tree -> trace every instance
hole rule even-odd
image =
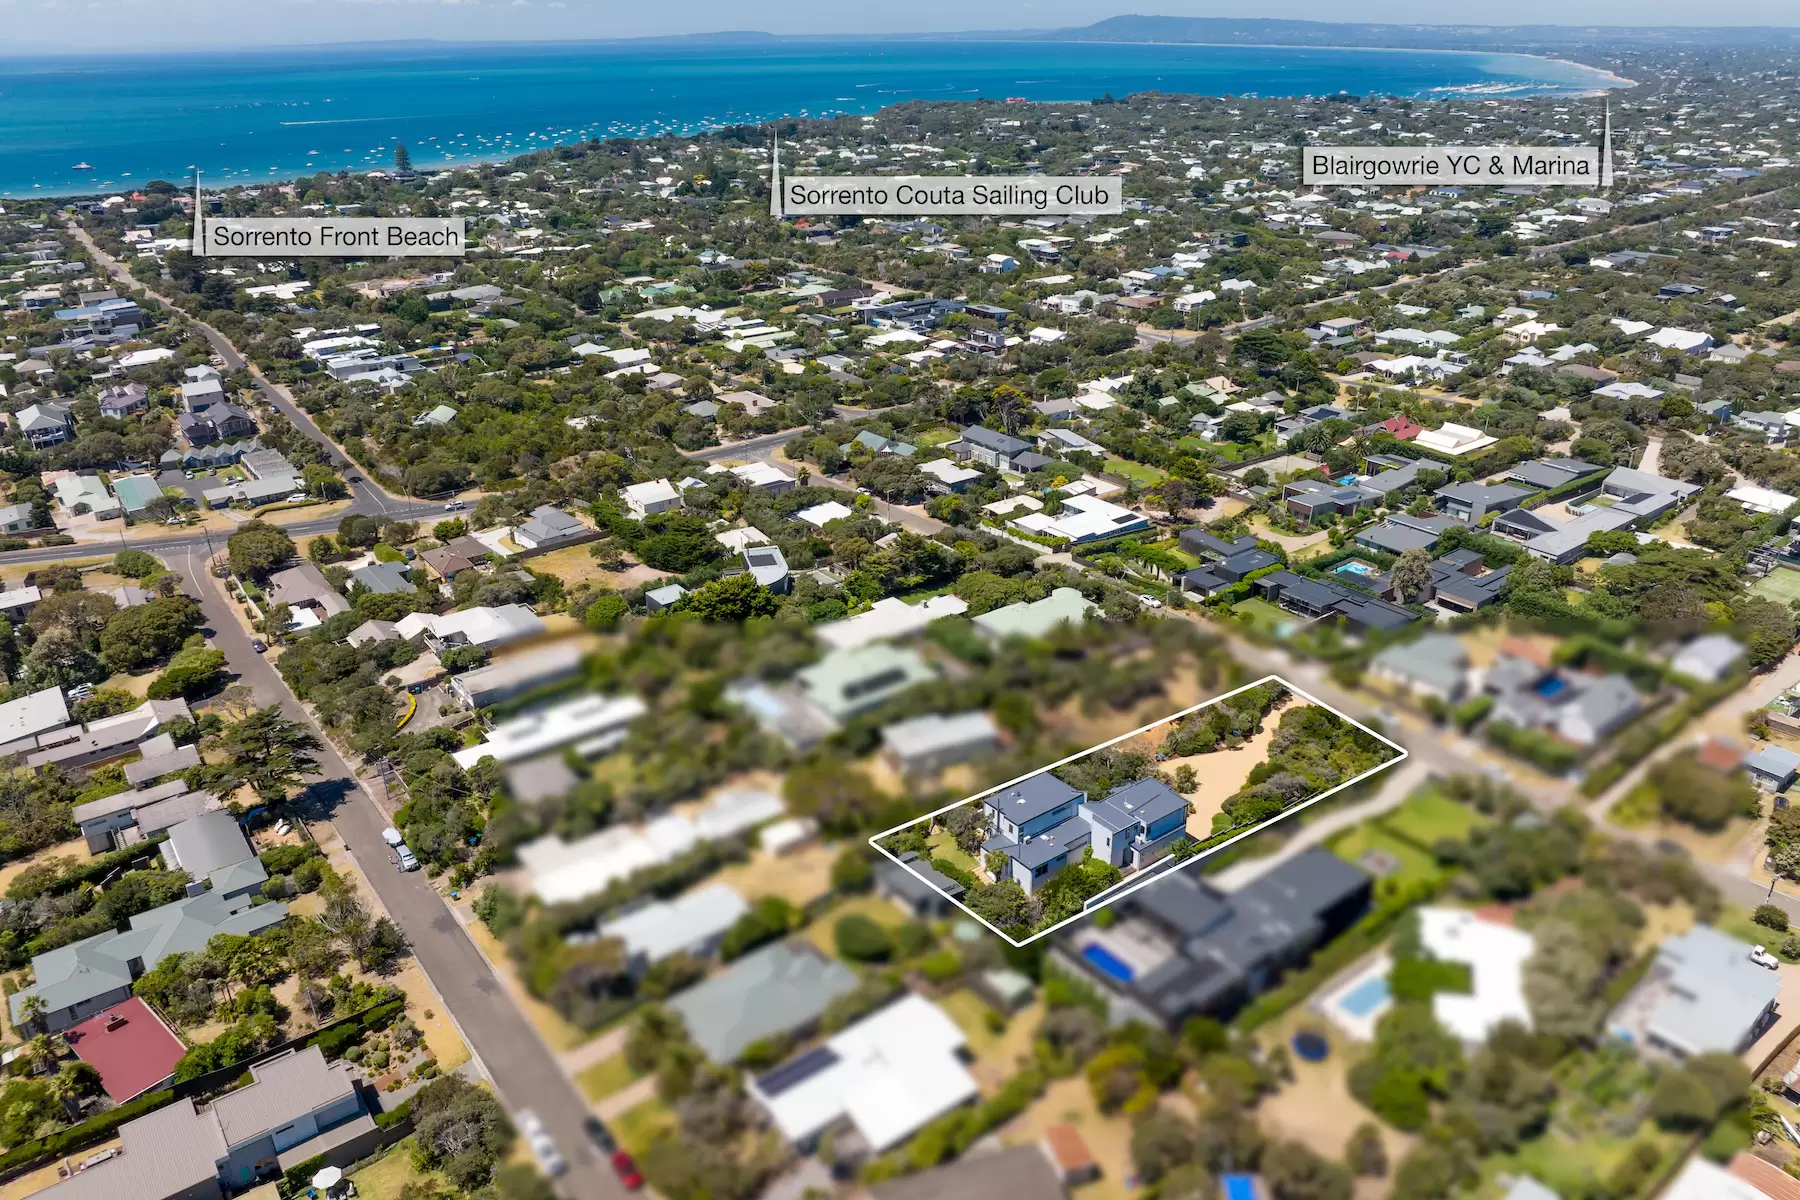
[[[1566,921],[1554,920],[1541,923],[1534,932],[1535,948],[1524,969],[1524,992],[1533,1017],[1533,1029],[1548,1035],[1575,1038],[1588,1037],[1597,1029],[1605,1003],[1601,991],[1606,966],[1581,930]]]
[[[265,803],[275,804],[285,800],[289,789],[300,784],[303,776],[317,769],[316,753],[321,747],[319,740],[305,725],[282,717],[279,706],[269,706],[226,728],[221,741],[235,768]]]
[[[721,940],[720,953],[725,960],[735,959],[753,949],[785,935],[800,922],[801,915],[790,902],[779,896],[765,896],[760,898],[732,924]]]
[[[412,1110],[415,1128],[413,1158],[420,1170],[441,1170],[459,1189],[472,1190],[487,1183],[494,1169],[512,1145],[515,1134],[496,1096],[453,1074],[433,1079],[413,1097]]]
[[[583,621],[589,628],[599,632],[615,632],[630,609],[623,595],[613,592],[604,592],[593,599],[583,611]]]
[[[1273,1143],[1265,1150],[1259,1169],[1273,1200],[1350,1200],[1353,1188],[1352,1172],[1341,1164],[1322,1158],[1298,1140]]]
[[[1431,582],[1431,556],[1427,550],[1413,546],[1402,552],[1390,574],[1391,581],[1402,601],[1408,601],[1421,595]]]
[[[855,962],[882,962],[891,957],[894,947],[893,939],[887,930],[865,915],[853,912],[841,918],[834,925],[834,943],[840,956]]]
[[[186,638],[201,626],[201,613],[198,605],[183,596],[159,597],[144,604],[118,610],[106,623],[98,641],[102,655],[117,672],[134,672],[179,650]]]
[[[874,873],[868,852],[860,846],[852,845],[842,850],[834,861],[831,872],[831,883],[834,890],[845,893],[866,893],[873,885]]]
[[[56,627],[42,633],[25,657],[22,668],[22,681],[28,689],[34,691],[54,687],[68,688],[83,684],[99,684],[111,674],[103,662],[88,647],[87,641],[77,632],[65,627]]]
[[[253,520],[241,526],[227,541],[227,555],[231,570],[238,576],[263,582],[274,569],[295,557],[295,544],[283,530],[259,520]]]
[[[150,554],[141,550],[127,549],[117,553],[113,560],[113,573],[127,578],[142,579],[161,571],[161,564]]]
[[[149,686],[146,694],[153,699],[189,698],[203,695],[214,686],[225,666],[225,654],[205,646],[197,646],[179,651],[171,658],[167,667]]]
[[[1363,1122],[1354,1129],[1345,1148],[1345,1158],[1353,1173],[1359,1176],[1372,1177],[1384,1176],[1390,1168],[1384,1144],[1377,1125],[1372,1122]]]
[[[412,163],[409,150],[405,143],[396,141],[394,149],[394,165],[397,172],[404,174],[412,171]]]
[[[1015,880],[1007,879],[1000,882],[978,886],[966,895],[966,904],[969,909],[995,927],[1004,930],[1012,927],[1033,925],[1039,918],[1040,910],[1033,898],[1027,895]]]
[[[752,617],[770,617],[781,607],[778,597],[757,582],[750,573],[746,572],[716,579],[696,589],[681,600],[677,606],[678,610],[690,613],[707,622],[725,624],[740,623]]]
[[[1193,1124],[1176,1113],[1161,1109],[1151,1109],[1138,1118],[1132,1125],[1130,1146],[1133,1165],[1146,1183],[1155,1183],[1175,1169],[1192,1162],[1196,1153],[1196,1130]]]

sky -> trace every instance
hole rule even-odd
[[[293,45],[407,39],[456,41],[589,39],[754,30],[775,33],[841,34],[1060,28],[1139,11],[1170,15],[1441,23],[1483,22],[1620,25],[1800,25],[1800,7],[1792,0],[1720,0],[1699,7],[1686,0],[1399,0],[1265,0],[1251,13],[1235,2],[1147,3],[1142,0],[989,0],[977,6],[962,0],[909,0],[904,4],[845,3],[841,0],[686,0],[664,5],[626,4],[616,0],[0,0],[0,29],[7,30],[5,53]]]

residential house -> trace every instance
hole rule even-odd
[[[1646,1052],[1681,1059],[1704,1053],[1740,1054],[1777,1019],[1777,1003],[1782,991],[1781,976],[1751,960],[1751,946],[1706,925],[1697,925],[1684,933],[1668,937],[1658,946],[1649,973],[1614,1013],[1609,1024]]]
[[[1105,1001],[1113,1024],[1137,1020],[1173,1031],[1195,1015],[1228,1021],[1243,1005],[1275,984],[1285,970],[1303,964],[1313,952],[1352,925],[1368,908],[1373,881],[1367,873],[1322,848],[1312,848],[1279,863],[1236,892],[1223,893],[1191,871],[1173,872],[1117,900],[1111,925],[1083,922],[1051,948],[1056,965],[1091,984]]]
[[[1484,691],[1495,697],[1490,719],[1552,734],[1577,747],[1587,748],[1598,744],[1633,718],[1643,707],[1635,687],[1626,676],[1615,674],[1597,676],[1560,670],[1504,648],[1482,682]]]
[[[145,474],[115,476],[112,483],[114,493],[127,515],[134,518],[143,514],[152,504],[165,498],[161,487],[153,476]]]
[[[39,748],[40,744],[55,744],[67,738],[66,732],[72,720],[60,687],[49,687],[0,704],[0,760]]]
[[[1716,633],[1696,637],[1680,648],[1670,661],[1670,667],[1677,674],[1704,683],[1717,683],[1728,677],[1744,661],[1745,653],[1743,646],[1727,634]]]
[[[14,534],[27,532],[40,526],[34,515],[34,506],[28,503],[0,506],[0,533]]]
[[[757,545],[746,547],[740,552],[744,570],[749,573],[758,585],[778,594],[786,594],[792,589],[792,578],[784,556],[779,547],[772,545]]]
[[[42,1190],[48,1200],[215,1200],[304,1163],[318,1162],[346,1166],[372,1153],[381,1136],[365,1100],[356,1066],[346,1060],[327,1064],[322,1051],[316,1046],[285,1053],[250,1066],[251,1083],[213,1098],[202,1107],[186,1096],[120,1125],[121,1145],[106,1156]]]
[[[1454,483],[1441,488],[1434,494],[1438,507],[1448,515],[1466,525],[1475,526],[1489,513],[1499,513],[1518,506],[1533,494],[1532,489],[1506,484],[1488,485],[1476,483]]]
[[[275,572],[269,578],[267,592],[270,605],[287,605],[291,611],[295,628],[310,628],[334,616],[350,611],[350,603],[331,586],[319,568],[310,562],[303,563]]]
[[[1439,454],[1454,457],[1461,457],[1495,444],[1499,440],[1474,428],[1454,423],[1447,423],[1438,428],[1425,430],[1413,439],[1414,444]]]
[[[959,459],[969,460],[998,470],[1020,470],[1020,457],[1031,453],[1031,444],[1019,438],[979,426],[972,426],[962,429],[960,440],[951,447]]]
[[[413,594],[418,590],[408,577],[408,567],[405,562],[375,561],[353,569],[349,573],[347,586],[353,591],[358,588],[377,594]]]
[[[1354,541],[1359,546],[1397,556],[1409,549],[1418,548],[1429,550],[1434,549],[1443,535],[1450,529],[1463,527],[1463,523],[1450,516],[1440,515],[1418,517],[1402,512],[1389,513],[1380,523],[1367,526],[1357,532]]]
[[[581,521],[557,508],[542,504],[531,512],[529,519],[514,527],[511,535],[514,542],[527,550],[543,550],[574,543],[590,535],[593,531]]]
[[[1591,533],[1625,530],[1647,522],[1680,505],[1700,490],[1699,485],[1666,478],[1623,466],[1612,471],[1600,484],[1595,495],[1583,504],[1569,504],[1569,511],[1579,514],[1566,521],[1555,520],[1540,510],[1511,509],[1498,515],[1491,528],[1494,533],[1521,541],[1531,555],[1558,564],[1572,563],[1584,555],[1587,539]]]
[[[980,1087],[965,1065],[965,1037],[959,1025],[923,995],[910,992],[761,1076],[746,1079],[744,1090],[762,1106],[784,1139],[804,1152],[813,1149],[829,1129],[855,1134],[842,1140],[872,1155],[887,1152],[936,1119],[980,1098]]]
[[[944,919],[955,909],[952,901],[961,900],[966,890],[963,884],[939,872],[931,862],[920,857],[916,851],[908,850],[899,856],[898,863],[884,859],[876,865],[875,888],[878,894],[905,909],[915,918],[923,920]]]
[[[159,733],[163,726],[173,721],[192,717],[187,702],[178,698],[167,700],[148,700],[128,711],[92,721],[79,731],[72,728],[61,731],[53,743],[44,738],[38,751],[26,755],[25,765],[34,771],[54,766],[62,770],[72,770],[126,755]]]
[[[1431,581],[1421,599],[1451,613],[1464,614],[1477,611],[1498,601],[1513,571],[1510,565],[1490,570],[1480,553],[1470,549],[1459,549],[1442,556],[1431,563]]]
[[[543,635],[546,628],[543,621],[524,605],[516,604],[471,608],[443,615],[412,612],[395,623],[398,635],[408,641],[423,634],[427,644],[435,650],[464,645],[480,645],[491,649],[510,642]]]
[[[952,715],[926,714],[890,724],[881,730],[883,751],[894,770],[903,775],[922,775],[937,772],[947,767],[997,752],[1000,745],[1000,731],[987,711],[980,709]]]
[[[681,506],[681,493],[665,478],[626,486],[620,494],[631,517],[641,520],[648,516],[677,509]]]
[[[1468,685],[1469,656],[1460,639],[1452,635],[1432,632],[1412,642],[1394,644],[1383,649],[1370,660],[1368,672],[1372,678],[1385,682],[1415,697],[1430,697],[1452,706],[1461,701]]]
[[[1605,467],[1570,458],[1551,458],[1530,461],[1516,465],[1505,474],[1504,478],[1532,489],[1550,490],[1604,471]]]
[[[1259,577],[1252,585],[1258,595],[1291,612],[1313,619],[1342,619],[1354,633],[1391,632],[1419,619],[1416,614],[1404,607],[1330,580],[1310,579],[1284,569]]]
[[[1011,637],[1042,638],[1064,622],[1077,626],[1099,612],[1098,606],[1087,600],[1076,588],[1058,587],[1042,600],[1017,603],[989,611],[971,619],[979,632],[995,643]]]
[[[617,939],[623,944],[629,971],[638,977],[655,964],[680,953],[704,958],[716,952],[726,933],[750,908],[739,892],[725,884],[716,883],[697,888],[670,900],[653,900],[621,916],[612,918],[597,929],[600,937]]]
[[[192,792],[182,778],[175,778],[76,805],[71,814],[86,841],[90,853],[99,854],[138,843],[182,823],[221,808],[221,802],[213,794]],[[193,747],[183,747],[190,767],[199,761]],[[169,761],[182,761],[176,755],[170,755]]]
[[[1774,793],[1781,793],[1793,784],[1800,771],[1800,755],[1783,747],[1766,745],[1753,754],[1745,756],[1741,764],[1748,778],[1761,789]]]
[[[122,514],[122,507],[98,476],[66,473],[56,476],[53,485],[58,502],[67,514],[78,515],[83,512],[92,514],[99,519],[117,518]]]
[[[101,416],[109,419],[122,420],[144,411],[148,406],[148,390],[145,385],[134,382],[102,389],[98,396],[99,411]]]
[[[19,431],[23,434],[34,449],[42,449],[71,440],[75,432],[75,422],[71,409],[59,404],[44,402],[30,405],[18,411],[13,418]]]
[[[731,1064],[753,1045],[779,1036],[794,1036],[813,1028],[832,1002],[857,990],[860,978],[844,964],[823,957],[806,942],[777,942],[737,959],[726,970],[672,997],[666,1004],[682,1020],[692,1042],[715,1063]]]
[[[983,799],[990,836],[982,848],[984,853],[1004,852],[1010,860],[1009,876],[1030,894],[1092,847],[1095,858],[1126,870],[1139,870],[1167,852],[1184,831],[1188,803],[1159,780],[1147,777],[1119,787],[1095,801],[1047,771],[1030,777]]]
[[[473,711],[486,708],[522,695],[569,681],[581,676],[585,655],[583,648],[574,641],[558,641],[538,649],[506,656],[488,665],[453,676],[449,685],[452,694]],[[395,629],[389,636],[398,635]]]
[[[648,713],[647,706],[637,696],[580,693],[548,706],[531,709],[492,726],[483,741],[455,751],[451,757],[466,771],[488,757],[507,767],[542,755],[559,754],[571,748],[579,757],[596,758],[617,749],[625,741],[632,725]]]
[[[1010,525],[1024,532],[1077,544],[1096,541],[1149,530],[1152,526],[1148,517],[1090,494],[1066,495],[1057,514],[1040,511],[1009,521]]]

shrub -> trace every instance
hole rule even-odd
[[[1777,932],[1786,932],[1789,927],[1789,918],[1784,908],[1771,904],[1762,904],[1755,909],[1751,917],[1754,922]]]
[[[894,949],[893,939],[886,930],[870,918],[861,914],[849,914],[839,919],[834,926],[834,941],[839,954],[846,959],[862,962],[881,962],[892,956]]]

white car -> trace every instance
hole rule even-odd
[[[1778,969],[1780,965],[1779,960],[1760,945],[1755,945],[1749,956],[1752,962],[1772,970]]]
[[[383,840],[389,847],[397,847],[403,844],[403,839],[398,830],[390,826],[383,829],[381,834]]]
[[[1162,601],[1151,595],[1147,594],[1138,594],[1137,598],[1144,607],[1150,609],[1160,609],[1164,606]]]
[[[544,1125],[534,1112],[526,1110],[517,1113],[517,1125],[542,1169],[552,1177],[559,1176],[567,1170],[567,1164]]]

